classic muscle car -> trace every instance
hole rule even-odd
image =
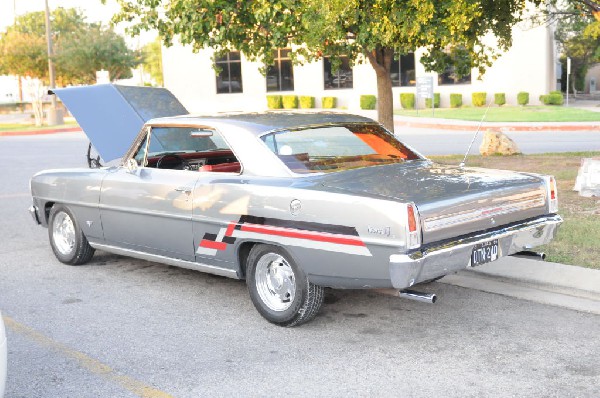
[[[65,264],[78,265],[91,261],[95,249],[245,280],[251,299],[261,316],[278,325],[295,326],[314,318],[323,303],[324,288],[395,288],[401,296],[433,302],[436,296],[407,290],[415,285],[550,242],[562,220],[557,213],[557,188],[552,176],[436,164],[407,146],[379,124],[367,118],[345,114],[311,113],[230,114],[207,117],[174,114],[187,112],[167,90],[107,85],[56,90],[105,160],[122,159],[117,165],[95,169],[53,170],[40,172],[31,179],[33,206],[29,209],[35,221],[48,229],[50,244],[57,258]]]

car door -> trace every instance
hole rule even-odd
[[[130,165],[112,169],[104,179],[101,187],[100,204],[100,214],[106,244],[169,257],[191,261],[195,259],[194,240],[192,226],[193,191],[200,174],[195,169],[190,169],[185,157],[194,156],[203,152],[210,143],[204,142],[203,137],[196,138],[190,133],[196,129],[184,126],[160,126],[146,129],[146,134],[130,159],[125,159],[124,164]]]
[[[132,172],[124,167],[119,167],[106,176],[102,185],[100,199],[100,213],[106,244],[190,261],[194,261],[194,248],[191,218],[193,201],[192,192],[199,174],[192,171],[148,168],[143,166]]]

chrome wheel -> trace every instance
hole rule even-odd
[[[70,216],[64,212],[60,212],[54,217],[52,226],[53,230],[52,235],[54,242],[54,246],[59,253],[66,256],[73,252],[76,242],[76,236],[74,223]]]
[[[292,268],[285,258],[276,253],[266,253],[256,262],[255,277],[256,289],[261,299],[267,307],[274,311],[284,311],[290,307],[294,299],[296,292],[296,280],[294,272]]]

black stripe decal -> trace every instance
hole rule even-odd
[[[317,232],[321,232],[359,237],[359,235],[354,227],[310,222],[269,218],[259,217],[246,215],[241,217],[236,229],[241,229],[241,224],[248,223],[260,225],[277,227],[294,229]]]

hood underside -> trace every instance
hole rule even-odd
[[[90,86],[72,87],[53,90],[75,118],[94,147],[105,162],[120,158],[124,155],[144,124],[150,119],[188,114],[187,110],[175,97],[171,92],[163,88],[123,86],[108,84]]]

